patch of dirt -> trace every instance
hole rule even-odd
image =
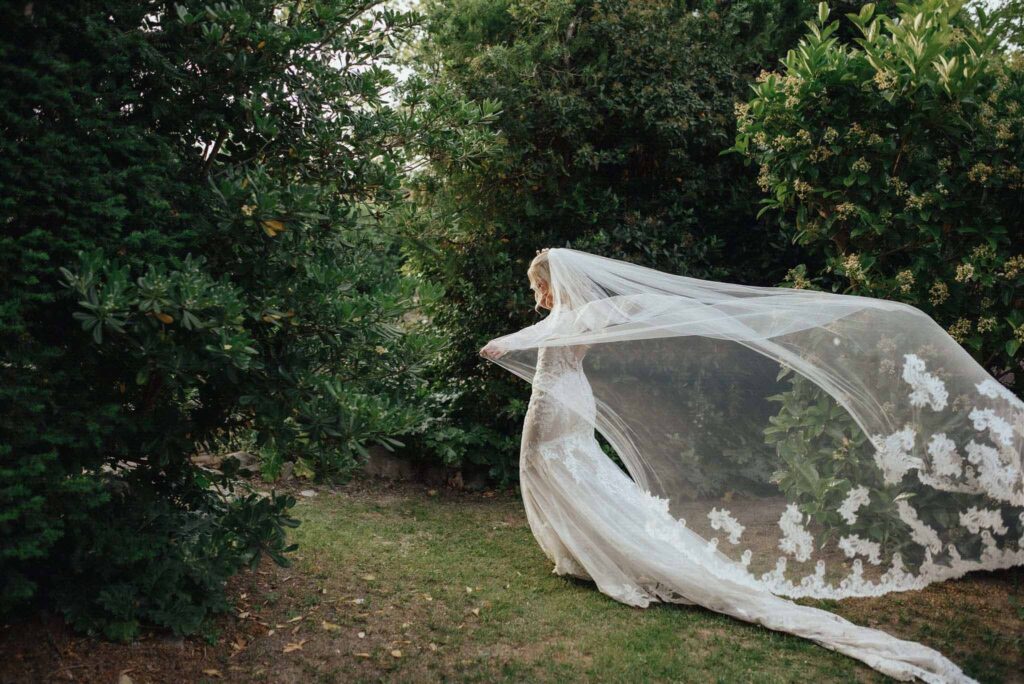
[[[0,625],[0,683],[81,682],[111,684],[178,684],[182,682],[309,682],[318,674],[322,681],[377,680],[398,666],[401,660],[422,651],[440,652],[445,644],[414,643],[403,635],[402,624],[436,618],[447,609],[438,602],[414,601],[394,595],[394,603],[373,611],[361,609],[360,596],[344,571],[337,572],[330,587],[291,568],[280,568],[265,556],[256,569],[243,571],[228,581],[227,594],[236,609],[214,621],[221,634],[213,645],[198,637],[177,638],[165,631],[147,630],[132,643],[120,644],[74,633],[59,615],[43,612],[25,616],[23,620]],[[302,501],[301,491],[313,489],[318,497],[339,495],[380,503],[428,495],[463,503],[485,505],[494,499],[511,500],[519,496],[516,490],[472,492],[408,482],[394,482],[361,476],[344,485],[316,486],[305,482],[256,486],[289,493]]]
[[[6,682],[155,682],[210,681],[228,679],[243,672],[252,677],[261,666],[267,670],[272,664],[268,658],[264,664],[241,657],[281,619],[280,610],[268,606],[266,596],[284,591],[291,595],[315,590],[305,578],[291,576],[287,568],[278,568],[268,557],[253,571],[244,571],[230,579],[227,590],[238,606],[232,615],[222,616],[215,621],[221,633],[216,643],[210,645],[200,638],[180,638],[163,631],[148,630],[132,643],[120,644],[74,633],[60,616],[44,613],[28,616],[20,622],[0,626],[0,681]]]

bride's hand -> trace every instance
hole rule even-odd
[[[486,344],[480,351],[480,355],[491,360],[495,360],[501,357],[506,351],[492,341]]]

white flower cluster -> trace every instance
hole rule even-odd
[[[861,485],[850,489],[845,499],[838,509],[839,513],[849,525],[855,524],[857,520],[856,512],[861,506],[866,505],[869,501],[869,490],[865,487]]]
[[[783,532],[783,537],[779,543],[779,548],[784,552],[792,555],[800,562],[809,560],[813,549],[813,537],[803,526],[803,515],[799,510],[796,504],[788,504],[786,509],[780,517],[778,524]]]
[[[903,380],[910,384],[913,389],[909,397],[912,406],[919,407],[930,405],[933,410],[940,411],[945,408],[948,398],[948,393],[943,382],[935,376],[927,372],[925,362],[919,357],[913,354],[906,354],[902,375]]]
[[[711,527],[716,530],[721,530],[727,533],[729,542],[734,545],[739,543],[741,536],[745,529],[725,508],[721,509],[713,508],[708,514]]]

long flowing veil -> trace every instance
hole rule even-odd
[[[718,283],[674,275],[570,249],[548,250],[554,304],[550,314],[537,324],[495,340],[506,352],[496,362],[530,382],[542,347],[587,345],[584,369],[598,407],[593,425],[636,483],[668,508],[679,525],[703,537],[709,552],[728,556],[723,572],[786,597],[845,598],[912,589],[979,569],[995,569],[1024,564],[1024,403],[989,374],[930,317],[914,307],[890,301],[812,291]],[[556,387],[548,393],[571,410],[581,399]],[[673,529],[649,530],[671,545]]]

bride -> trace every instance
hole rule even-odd
[[[551,311],[540,323],[488,342],[480,354],[532,383],[532,395],[524,421],[520,462],[521,490],[530,528],[557,573],[593,581],[604,594],[638,608],[658,602],[693,604],[816,641],[898,679],[937,682],[974,681],[936,650],[789,600],[802,597],[838,599],[917,589],[970,571],[1024,565],[1024,403],[990,376],[926,314],[908,305],[876,299],[793,289],[742,286],[681,277],[570,249],[539,251],[527,272],[538,306]]]

